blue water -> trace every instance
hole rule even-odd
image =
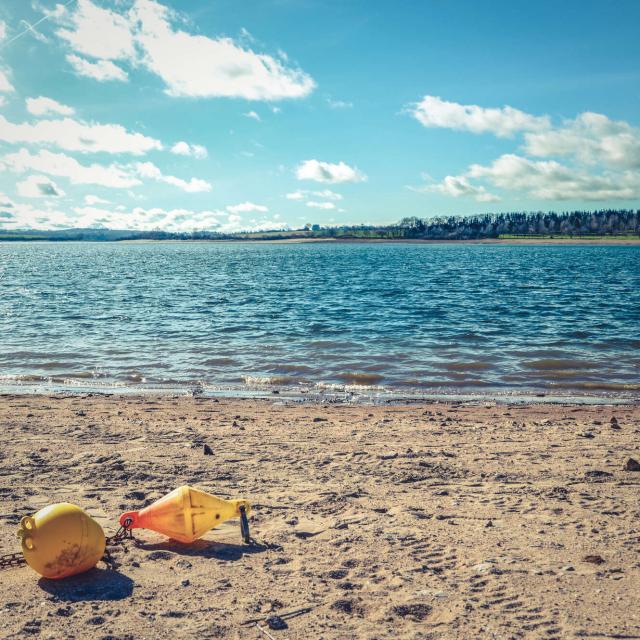
[[[359,385],[392,390],[453,391],[637,392],[640,388],[640,247],[391,244],[111,243],[0,243],[0,384],[40,384],[145,387],[159,386],[243,389],[268,387],[325,388]]]

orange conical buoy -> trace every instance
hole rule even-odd
[[[248,543],[248,527],[246,517],[250,510],[249,502],[245,500],[226,500],[188,486],[182,486],[155,502],[139,511],[125,512],[120,517],[120,524],[129,528],[143,528],[155,531],[182,542],[191,543],[219,524],[234,517],[241,517],[244,537]]]

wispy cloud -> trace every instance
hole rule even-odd
[[[235,205],[227,206],[226,210],[233,214],[245,213],[250,212],[268,212],[268,207],[250,202],[245,202]]]
[[[0,115],[0,140],[11,143],[26,143],[52,145],[68,151],[119,153],[128,153],[141,156],[149,151],[163,149],[160,141],[140,133],[127,131],[123,126],[115,124],[106,124],[88,123],[68,118],[52,120],[41,120],[35,123],[27,123],[15,124]]]
[[[111,81],[120,81],[124,82],[128,81],[128,76],[127,72],[109,60],[99,60],[96,62],[91,62],[75,54],[69,54],[65,57],[74,70],[78,75],[91,78],[100,82]]]
[[[41,96],[36,98],[26,98],[26,105],[27,111],[33,115],[40,116],[51,114],[56,114],[66,116],[72,116],[76,111],[71,107],[60,103],[48,97]]]
[[[253,119],[259,122],[262,120],[257,112],[252,110],[243,114],[244,117],[251,119]]]

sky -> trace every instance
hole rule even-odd
[[[323,225],[392,223],[408,216],[462,215],[504,211],[639,208],[640,200],[640,1],[564,1],[388,0],[62,0],[6,0],[0,4],[0,229],[92,228],[235,231]]]

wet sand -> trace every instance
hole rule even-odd
[[[112,552],[117,568],[104,565],[86,575],[59,582],[46,581],[26,567],[0,572],[1,637],[80,638],[327,638],[640,638],[640,472],[624,470],[629,457],[640,461],[640,406],[464,404],[452,402],[375,406],[304,404],[262,400],[177,397],[36,396],[0,395],[1,554],[18,550],[15,534],[19,518],[55,501],[69,501],[84,507],[112,536],[121,511],[140,508],[185,482],[222,496],[252,500],[251,532],[259,544],[242,546],[237,522],[226,523],[192,546],[182,545],[147,531],[136,531],[137,543]],[[287,629],[270,629],[266,620],[275,614],[285,620]]]

